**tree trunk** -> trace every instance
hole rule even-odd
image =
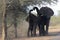
[[[13,6],[14,4],[13,9],[14,7],[13,14],[14,12],[13,16],[15,16],[13,18],[14,22],[15,34],[15,38],[17,38],[17,20],[18,16],[19,6],[20,8],[19,0],[13,0]]]
[[[6,17],[7,17],[6,10],[6,5],[5,0],[3,0],[3,8],[2,6],[3,13],[2,24],[2,40],[6,40],[7,38],[7,28]]]
[[[15,34],[15,38],[17,38],[17,22],[16,15],[14,15],[15,17],[14,18],[14,22]]]
[[[3,16],[4,18],[3,18],[3,22],[2,22],[2,35],[4,40],[7,38],[7,23],[6,23],[6,13],[5,16]],[[3,14],[4,15],[4,14]]]

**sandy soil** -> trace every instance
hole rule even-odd
[[[60,40],[60,25],[56,25],[56,26],[51,27],[53,26],[49,27],[49,32],[48,36],[43,36],[31,37],[25,37],[13,38],[9,40]],[[2,37],[0,37],[0,40],[2,40]],[[37,34],[38,36],[38,32],[37,30]]]
[[[15,38],[12,40],[60,40],[60,26],[59,28],[60,25],[56,25],[58,26],[51,27],[49,28],[49,32],[48,36],[44,36],[36,37],[25,37],[19,38]]]

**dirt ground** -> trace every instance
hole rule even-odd
[[[49,28],[49,32],[48,36],[43,36],[31,37],[23,37],[13,38],[10,40],[60,40],[60,24],[55,26],[50,26]],[[2,37],[0,35],[0,40],[2,40]],[[37,34],[38,36],[38,32],[37,30]]]
[[[27,37],[17,38],[13,38],[13,40],[60,40],[60,26],[59,28],[60,25],[58,25],[54,26],[52,28],[52,25],[49,29],[49,33],[48,36],[41,36],[39,37],[40,36],[36,37]],[[38,32],[37,31],[37,33],[38,33]]]
[[[0,40],[2,40],[2,36],[0,34]]]

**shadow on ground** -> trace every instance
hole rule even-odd
[[[47,35],[50,36],[56,36],[60,34],[60,30],[59,32],[51,32]]]

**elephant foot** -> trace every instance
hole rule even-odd
[[[48,32],[45,32],[45,35],[48,36]]]
[[[45,33],[41,33],[43,34],[39,34],[39,36],[45,36]]]
[[[31,37],[36,37],[37,35],[36,34],[32,34]]]
[[[36,35],[31,36],[34,37],[36,37]]]
[[[39,36],[43,36],[43,34],[39,34]]]

